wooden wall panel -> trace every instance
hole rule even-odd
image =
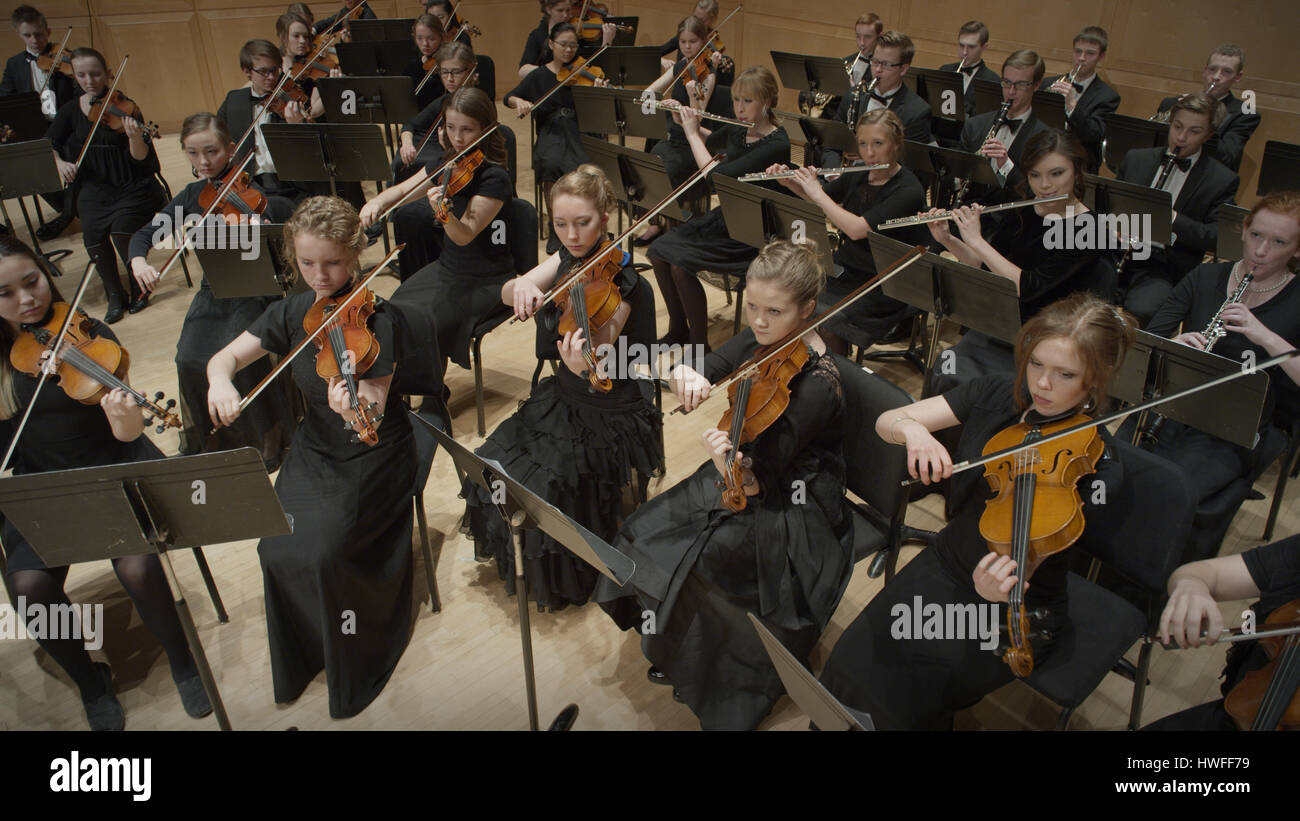
[[[209,69],[201,59],[199,31],[193,14],[188,10],[155,12],[151,14],[116,14],[96,17],[94,27],[99,50],[108,58],[111,69],[115,70],[125,55],[130,56],[120,81],[120,88],[139,104],[146,117],[159,124],[164,131],[177,131],[182,118],[208,101],[201,94],[202,86],[194,82],[176,82],[176,78],[196,78],[204,76]]]

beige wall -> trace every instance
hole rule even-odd
[[[917,47],[916,66],[935,66],[953,59],[957,27],[972,16],[984,20],[992,32],[988,60],[995,68],[1008,53],[1024,46],[1038,49],[1047,61],[1049,73],[1068,70],[1072,36],[1085,25],[1099,24],[1108,30],[1112,43],[1101,73],[1122,95],[1121,113],[1147,116],[1161,97],[1199,88],[1200,69],[1209,50],[1218,42],[1235,41],[1248,49],[1247,76],[1237,88],[1254,90],[1263,122],[1248,146],[1242,169],[1247,191],[1253,192],[1265,141],[1272,138],[1300,144],[1300,82],[1296,81],[1295,4],[1281,0],[1245,0],[1230,7],[1208,0],[1066,0],[1045,6],[1036,0],[979,3],[939,0],[917,3],[895,0],[855,8],[833,0],[751,0],[721,32],[728,51],[740,65],[770,64],[769,49],[842,56],[854,50],[851,21],[867,9],[878,13],[887,25],[910,34]],[[244,83],[236,61],[239,45],[252,36],[274,37],[274,19],[289,3],[257,4],[239,0],[43,0],[38,5],[49,17],[56,41],[72,24],[74,45],[93,43],[115,64],[128,52],[132,58],[121,85],[164,130],[176,130],[184,116],[201,109],[215,110],[227,90]],[[484,30],[475,47],[497,60],[499,93],[509,89],[524,39],[540,17],[536,0],[465,0],[463,16]],[[614,13],[640,15],[640,44],[662,42],[675,32],[677,21],[691,10],[690,0],[608,0]],[[420,8],[419,0],[370,0],[380,17],[413,16]],[[310,4],[320,18],[332,13],[342,2],[317,2]],[[793,93],[783,94],[782,107],[793,108]],[[14,36],[10,53],[20,47]],[[724,2],[723,14],[735,7]]]

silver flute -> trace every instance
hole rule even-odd
[[[820,168],[815,171],[817,176],[827,176],[887,169],[891,166],[887,162],[878,164],[830,168]],[[750,173],[737,178],[741,182],[751,182],[793,178],[799,169],[790,169],[785,171],[767,173],[763,172]]]
[[[1254,276],[1253,269],[1242,274],[1239,284],[1230,296],[1224,301],[1210,321],[1203,332],[1206,341],[1204,349],[1208,353],[1217,342],[1227,333],[1222,318],[1223,311],[1230,305],[1240,302]]]

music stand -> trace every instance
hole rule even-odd
[[[1101,147],[1104,161],[1113,173],[1117,173],[1126,154],[1133,150],[1167,146],[1168,124],[1122,114],[1109,113],[1103,115],[1104,133]]]
[[[38,140],[44,137],[50,124],[42,112],[40,96],[35,91],[0,96],[0,123],[10,126],[15,133],[14,142]]]
[[[874,725],[869,715],[847,707],[837,700],[759,620],[753,613],[746,613],[755,628],[790,698],[806,714],[817,729],[825,731],[863,731],[874,730]]]
[[[51,567],[155,552],[159,556],[180,622],[221,730],[232,729],[168,551],[288,534],[293,529],[277,498],[259,454],[251,447],[235,450],[89,468],[55,471],[0,479],[0,511],[25,536],[45,563]]]
[[[625,88],[632,86],[648,86],[663,74],[657,46],[610,45],[592,64],[601,68],[611,84]]]
[[[1134,346],[1113,379],[1110,395],[1127,403],[1135,404],[1175,393],[1242,370],[1243,362],[1193,348],[1144,331],[1138,331]],[[1270,376],[1262,370],[1250,375],[1210,388],[1188,397],[1161,405],[1154,412],[1247,449],[1254,448]],[[1140,414],[1135,430],[1135,439],[1143,428],[1148,410]]]
[[[943,119],[961,122],[965,120],[965,95],[962,76],[959,72],[924,68],[912,66],[903,79],[914,78],[914,90],[930,104],[934,116]]]
[[[1003,101],[1002,91],[1000,81],[991,81],[982,79],[978,77],[973,77],[966,92],[967,95],[974,95],[975,100],[974,109],[974,114],[978,115],[986,112],[998,110]]]
[[[340,67],[344,74],[357,76],[404,75],[406,66],[420,53],[408,35],[405,39],[349,43],[341,42],[336,44]]]
[[[368,124],[324,123],[270,123],[260,126],[280,180],[303,182],[330,181],[331,193],[336,193],[336,181],[383,181],[390,178],[391,167],[382,130]]]
[[[1087,183],[1096,187],[1095,208],[1104,218],[1119,215],[1128,217],[1129,227],[1134,227],[1133,216],[1140,219],[1135,223],[1139,225],[1143,216],[1150,216],[1151,233],[1145,240],[1159,242],[1167,247],[1171,244],[1172,232],[1172,200],[1170,192],[1142,185],[1088,174],[1084,176]],[[1140,231],[1130,237],[1141,241]]]
[[[1264,196],[1275,191],[1295,189],[1300,178],[1300,146],[1276,140],[1268,140],[1265,145],[1257,188],[1257,196]]]
[[[481,458],[430,422],[412,411],[408,411],[438,442],[453,459],[458,473],[482,488],[491,496],[498,511],[512,531],[517,599],[530,730],[538,730],[536,687],[533,662],[527,579],[523,554],[523,534],[526,529],[538,529],[555,539],[577,557],[620,586],[626,584],[635,571],[635,564],[629,557],[615,549],[510,476],[498,462]],[[576,717],[577,705],[571,705],[562,712]]]
[[[0,214],[7,226],[13,227],[4,200],[16,197],[34,251],[56,276],[62,276],[62,271],[54,260],[71,252],[59,250],[49,255],[43,251],[23,197],[36,197],[43,193],[63,190],[63,184],[56,165],[50,139],[42,137],[32,140],[0,144]],[[38,202],[33,205],[39,215],[40,206]]]
[[[409,75],[395,76],[355,77],[322,77],[317,82],[328,121],[332,123],[361,123],[382,125],[389,154],[397,153],[393,142],[392,125],[409,122],[420,112],[414,93],[414,84]]]
[[[793,195],[775,191],[721,175],[714,175],[711,180],[718,196],[728,234],[731,238],[757,249],[776,239],[788,239],[797,234],[814,244],[825,270],[829,272],[834,271],[833,252],[829,240],[824,212],[817,206]]]
[[[288,296],[310,290],[301,276],[287,282],[281,270],[276,267],[276,247],[282,244],[283,224],[267,224],[255,225],[257,243],[256,252],[249,258],[244,258],[247,252],[239,246],[239,242],[228,239],[221,243],[223,229],[232,233],[245,229],[241,226],[205,226],[200,233],[205,242],[195,242],[193,249],[214,296],[220,299]],[[215,235],[219,241],[215,244],[210,241]]]
[[[616,196],[630,206],[637,205],[648,209],[667,198],[675,189],[668,175],[662,159],[656,155],[588,136],[581,135],[582,144],[590,159],[604,171],[616,188]],[[664,207],[661,213],[673,219],[682,220],[687,218],[675,200]]]
[[[1031,105],[1033,116],[1049,127],[1059,131],[1066,131],[1067,118],[1065,113],[1064,100],[1064,95],[1055,92],[1039,90],[1034,92]]]
[[[1241,235],[1244,222],[1246,217],[1249,213],[1248,209],[1224,203],[1220,205],[1216,213],[1217,233],[1215,258],[1222,261],[1243,259],[1244,253]]]
[[[631,27],[632,31],[628,32],[619,30],[611,43],[611,48],[616,47],[625,48],[634,47],[639,26],[639,16],[615,16],[611,15],[603,18],[605,22],[617,25],[623,25]]]
[[[856,154],[858,150],[857,139],[853,130],[846,124],[838,121],[818,118],[801,117],[799,121],[809,144],[836,151],[842,154]]]
[[[923,396],[928,396],[933,380],[934,364],[938,357],[943,320],[947,319],[1006,342],[1013,342],[1020,328],[1020,304],[1016,283],[987,271],[927,252],[920,260],[884,283],[882,289],[886,295],[932,314],[934,322],[927,351],[926,374]],[[867,238],[878,270],[884,270],[911,248],[905,244],[873,231]]]
[[[611,135],[618,135],[620,144],[625,144],[624,128],[627,123],[620,118],[620,101],[617,89],[582,86],[572,87],[575,114],[580,132],[587,134],[597,133]]]
[[[395,42],[411,37],[415,18],[385,18],[381,19],[360,19],[351,21],[348,25],[352,42],[375,42],[386,41]]]
[[[848,93],[850,89],[848,74],[843,60],[837,58],[809,55],[772,50],[769,52],[783,87],[812,94],[819,92],[827,93],[833,96],[842,96]]]
[[[995,189],[1002,187],[1002,183],[987,157],[959,149],[940,146],[927,146],[932,168],[936,179],[945,179],[958,178],[969,181],[973,184]]]

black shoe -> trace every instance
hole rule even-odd
[[[372,245],[379,241],[384,234],[387,226],[386,222],[381,221],[375,223],[365,230],[365,234],[367,238],[367,244]]]
[[[43,241],[47,241],[55,239],[61,235],[72,222],[72,218],[61,215],[38,229],[36,233],[37,238]]]
[[[106,313],[104,320],[107,324],[114,324],[121,320],[125,314],[124,309],[119,305],[110,305]]]
[[[134,314],[138,313],[144,309],[149,305],[149,296],[145,293],[129,305],[128,310],[129,314]]]
[[[574,704],[569,704],[559,713],[548,728],[549,731],[566,731],[571,729],[578,715],[579,711],[578,705]]]
[[[189,677],[176,683],[186,713],[193,718],[202,718],[212,713],[213,709],[204,688],[199,674],[196,672]]]
[[[104,680],[106,689],[105,694],[90,702],[83,702],[89,726],[92,731],[123,731],[125,722],[124,712],[112,689],[111,668],[103,662],[96,664],[96,668]]]
[[[671,683],[665,674],[655,666],[651,666],[647,672],[647,677],[650,682],[662,685],[670,685]]]

